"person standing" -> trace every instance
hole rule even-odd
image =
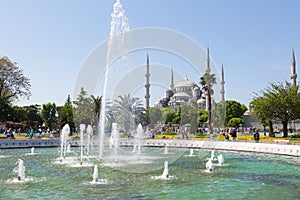
[[[232,141],[235,142],[237,137],[237,132],[235,128],[232,128],[230,134],[232,137]]]
[[[256,129],[253,136],[255,141],[255,143],[259,143],[259,138],[260,136],[258,130]]]
[[[225,141],[229,141],[229,137],[230,138],[228,133],[225,133]]]
[[[34,134],[34,129],[32,127],[30,128],[29,139],[32,139]]]

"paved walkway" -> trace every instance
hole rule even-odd
[[[284,155],[300,157],[300,145],[275,144],[267,143],[238,142],[212,141],[190,140],[168,139],[145,139],[143,146],[150,147],[165,147],[163,146],[182,148],[208,149],[221,150],[238,151],[249,152],[253,152]],[[30,140],[30,139],[19,140],[7,139],[0,139],[0,149],[15,148],[20,148],[43,147],[60,147],[60,139],[48,139],[50,140],[34,139]],[[120,139],[120,146],[133,146],[135,143],[134,139]],[[78,139],[72,139],[68,142],[73,146],[79,146],[80,142]],[[95,140],[94,143],[96,145],[98,144]]]
[[[272,154],[286,155],[291,156],[295,156],[300,157],[300,145],[275,144],[267,143],[262,143],[240,142],[236,142],[214,141],[188,140],[180,140],[152,139],[148,139],[144,141],[144,146],[151,147],[162,147],[167,145],[169,147],[188,148],[203,149],[226,150],[234,151],[253,152]],[[120,145],[126,146],[130,146],[134,145],[134,140],[121,140]]]

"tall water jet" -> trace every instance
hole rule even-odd
[[[117,123],[113,123],[112,126],[111,141],[110,141],[113,148],[114,161],[117,162],[117,158],[118,154],[117,156],[118,153],[119,141],[120,136]]]
[[[117,0],[113,6],[113,11],[111,15],[110,39],[108,43],[107,57],[106,59],[105,74],[103,92],[101,106],[99,123],[98,127],[98,131],[99,135],[98,134],[99,142],[99,158],[101,159],[103,158],[104,146],[104,133],[105,129],[106,111],[107,89],[108,85],[109,65],[113,60],[114,58],[114,51],[119,50],[116,46],[116,45],[120,46],[124,42],[120,41],[114,41],[113,38],[118,34],[127,32],[130,30],[128,21],[125,12],[121,3],[120,0]]]
[[[169,178],[169,174],[168,165],[168,161],[165,161],[164,164],[164,170],[162,176],[162,178]]]
[[[91,182],[95,182],[94,183],[98,181],[98,166],[96,165],[94,165],[93,177],[93,181]]]
[[[67,140],[67,138],[70,132],[70,128],[68,124],[65,124],[65,125],[62,130],[61,133],[60,137],[61,145],[61,162],[64,157],[65,159],[66,154]]]
[[[22,159],[18,159],[18,181],[25,181],[25,170],[24,161]]]
[[[139,124],[136,131],[135,138],[134,148],[133,152],[135,152],[137,150],[139,156],[141,153],[141,147],[143,144],[145,138],[144,136],[144,132],[143,128],[141,124]]]
[[[88,125],[86,130],[87,136],[87,152],[88,156],[91,150],[90,148],[91,146],[91,138],[93,135],[93,129],[91,125]]]
[[[80,163],[82,166],[83,162],[83,148],[84,144],[83,139],[83,134],[86,127],[86,125],[84,124],[80,124]]]

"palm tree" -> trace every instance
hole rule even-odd
[[[203,88],[207,95],[207,106],[208,116],[208,120],[207,122],[209,127],[208,127],[211,134],[212,129],[212,125],[211,121],[212,111],[211,113],[212,108],[211,95],[213,94],[212,85],[216,83],[216,79],[215,74],[210,74],[209,72],[205,72],[205,73],[200,79],[200,83],[203,87]]]
[[[114,102],[113,110],[116,121],[124,128],[124,130],[128,132],[135,122],[140,121],[136,119],[140,116],[139,115],[144,108],[142,103],[140,99],[136,97],[131,97],[129,93],[128,95],[120,96],[119,94],[118,99],[117,98]]]
[[[98,120],[99,118],[100,112],[102,100],[102,95],[100,98],[99,96],[95,97],[94,95],[89,96],[91,97],[93,105],[94,105],[93,108],[94,106],[94,111],[97,117]]]

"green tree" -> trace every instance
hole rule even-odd
[[[49,127],[50,129],[54,128],[53,126],[56,121],[56,105],[57,104],[53,103],[42,104],[41,116],[46,127]]]
[[[24,107],[26,111],[27,118],[25,122],[28,126],[28,127],[32,127],[36,130],[37,130],[38,126],[42,124],[43,122],[41,115],[41,106],[37,104],[33,105],[27,106]]]
[[[175,111],[171,108],[163,108],[162,111],[163,111],[162,116],[162,118],[165,124],[172,123],[176,123],[177,115]]]
[[[93,125],[94,120],[95,118],[95,114],[94,112],[95,108],[94,108],[92,100],[84,89],[82,87],[75,101],[73,101],[74,105],[73,112],[74,121],[76,126],[79,126],[79,124],[88,124]]]
[[[225,115],[225,125],[229,123],[229,121],[233,118],[241,118],[246,111],[247,111],[247,107],[244,105],[236,101],[232,100],[227,100],[225,104],[226,108]]]
[[[289,120],[299,119],[300,109],[300,99],[299,86],[292,86],[287,83],[286,84],[280,83],[276,84],[272,82],[266,89],[262,90],[260,95],[258,94],[254,94],[256,95],[250,103],[251,107],[252,115],[258,118],[275,119],[280,119],[282,123],[283,127],[284,137],[288,137],[288,124]]]
[[[199,127],[203,127],[204,123],[207,122],[208,116],[208,112],[206,110],[200,109],[198,111],[198,116],[197,120],[199,124]]]
[[[102,99],[102,95],[100,98],[99,96],[95,97],[94,95],[91,95],[91,97],[93,104],[95,114],[97,118],[97,122],[99,120],[101,107]]]
[[[150,124],[150,120],[149,111],[145,109],[145,108],[141,106],[142,107],[138,107],[135,111],[135,123],[136,125],[140,124],[144,127],[148,126]]]
[[[198,122],[197,120],[199,115],[198,114],[198,109],[195,107],[191,105],[184,105],[179,107],[181,111],[180,119],[180,125],[184,125],[189,124],[191,125],[191,129],[190,132],[192,133],[196,133],[198,128]]]
[[[33,127],[36,131],[41,124],[42,126],[43,121],[41,117],[41,106],[37,104],[34,105],[26,106],[16,106],[10,107],[7,117],[7,120],[21,123],[25,125],[29,128],[29,127]]]
[[[162,119],[162,110],[160,108],[156,107],[150,107],[149,109],[150,125],[149,123],[150,128],[154,128],[155,126],[155,124],[159,123]]]
[[[7,120],[17,122],[22,123],[26,121],[27,115],[25,107],[15,106],[14,106],[10,109],[9,113],[11,114],[8,116],[11,116],[7,118]]]
[[[119,98],[114,101],[113,108],[113,114],[114,118],[119,125],[128,133],[131,129],[135,129],[137,124],[135,123],[141,123],[140,119],[138,119],[145,116],[141,116],[145,114],[146,114],[140,99],[136,97],[131,97],[131,95],[130,94],[122,96],[120,95],[117,97]]]
[[[226,109],[228,102],[219,102],[219,104],[218,102],[214,108],[213,107],[212,116],[212,121],[214,125],[214,126],[218,127],[222,128],[221,127],[225,128],[228,123],[228,120],[227,122],[225,121],[226,113]],[[242,116],[237,116],[240,117]]]
[[[239,125],[244,123],[244,120],[240,118],[231,118],[228,123],[229,126],[237,128],[239,127]]]
[[[242,118],[243,114],[246,112],[247,108],[246,106],[236,101],[232,100],[229,100],[225,102],[221,102],[216,105],[213,110],[213,122],[215,126],[222,127],[226,127],[231,119],[234,118]]]
[[[203,87],[206,93],[207,102],[208,120],[207,122],[209,127],[208,127],[211,134],[213,132],[212,123],[211,118],[212,120],[212,104],[211,97],[213,93],[212,86],[216,83],[216,79],[215,74],[210,74],[210,72],[205,72],[203,76],[200,79],[200,83]]]
[[[73,132],[75,128],[75,126],[73,114],[73,107],[72,102],[69,94],[67,98],[67,99],[64,105],[59,107],[57,107],[58,119],[57,119],[59,127],[61,128],[66,124],[68,124],[70,126],[71,132]]]
[[[271,120],[267,119],[263,118],[265,119],[261,119],[260,124],[263,126],[264,136],[266,136],[266,126],[269,126],[270,125],[270,121]]]
[[[0,119],[4,120],[5,119],[6,107],[8,106],[14,101],[21,97],[25,97],[29,98],[31,96],[30,89],[31,85],[30,84],[29,78],[24,75],[22,70],[17,66],[17,63],[13,62],[7,57],[0,57]]]
[[[93,113],[92,124],[96,126],[98,125],[101,111],[102,101],[102,96],[98,96],[96,97],[93,95],[91,95],[90,98],[90,100],[92,104]],[[113,120],[114,122],[112,111],[111,102],[107,101],[106,102],[106,106],[105,111],[106,109],[105,116],[106,114],[105,118],[106,124],[107,127],[111,127],[112,125]]]

